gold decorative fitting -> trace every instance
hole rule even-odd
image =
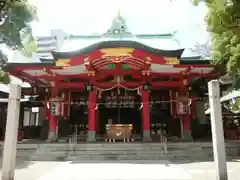
[[[146,75],[149,76],[150,75],[150,71],[146,70],[143,70],[142,73],[142,75]]]
[[[94,71],[89,71],[88,74],[88,76],[95,76],[96,72]]]

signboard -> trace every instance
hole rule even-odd
[[[135,100],[133,96],[107,96],[105,100],[105,107],[108,108],[134,108],[135,104]]]
[[[164,59],[166,62],[166,64],[170,64],[174,65],[175,64],[180,64],[179,59],[176,57],[164,57]]]

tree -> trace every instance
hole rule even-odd
[[[36,19],[36,8],[29,4],[27,0],[0,0],[0,43],[6,45],[13,50],[20,50],[25,55],[29,55],[32,53],[34,44],[36,44],[34,39],[32,33],[31,27],[29,23]],[[0,83],[5,83],[5,84],[10,82],[10,78],[8,73],[3,72],[1,68],[7,61],[7,56],[0,50]]]
[[[206,42],[202,44],[198,43],[192,48],[190,49],[192,52],[197,54],[198,55],[199,55],[204,58],[212,56],[211,55],[211,45],[209,40],[207,41]]]
[[[212,38],[211,43],[211,54],[214,64],[219,65],[223,67],[226,67],[225,70],[232,79],[234,88],[236,89],[240,88],[240,0],[205,0],[205,3],[208,8],[208,12],[206,18],[206,22],[208,27],[208,31],[210,32]],[[194,0],[194,3],[198,3],[203,0]]]
[[[0,21],[1,23],[0,27],[1,43],[4,43],[13,49],[20,49],[24,48],[25,44],[26,44],[32,41],[33,39],[31,27],[29,23],[36,19],[36,8],[28,3],[27,0],[0,0]]]
[[[9,84],[10,82],[10,78],[9,74],[3,71],[2,69],[6,64],[8,60],[7,56],[1,51],[0,52],[0,82],[3,84]]]

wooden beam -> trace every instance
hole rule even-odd
[[[115,88],[123,86],[129,88],[135,88],[140,86],[144,84],[144,82],[142,81],[138,82],[121,82],[119,86],[118,85],[116,82],[95,82],[94,85],[100,88],[111,88],[115,86],[117,87]],[[60,82],[55,86],[61,89],[84,89],[87,84],[88,83],[72,82]],[[151,82],[152,86],[155,87],[179,87],[183,86],[182,82],[180,81],[171,81],[167,82],[163,81],[158,81],[160,82]]]

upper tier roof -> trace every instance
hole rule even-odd
[[[78,56],[83,54],[87,54],[93,51],[98,49],[111,48],[131,48],[140,49],[145,51],[149,53],[157,56],[174,57],[180,58],[184,50],[185,49],[171,50],[162,50],[153,48],[138,42],[132,41],[105,41],[97,43],[84,48],[77,51],[69,52],[52,52],[52,54],[55,59],[68,58]]]

